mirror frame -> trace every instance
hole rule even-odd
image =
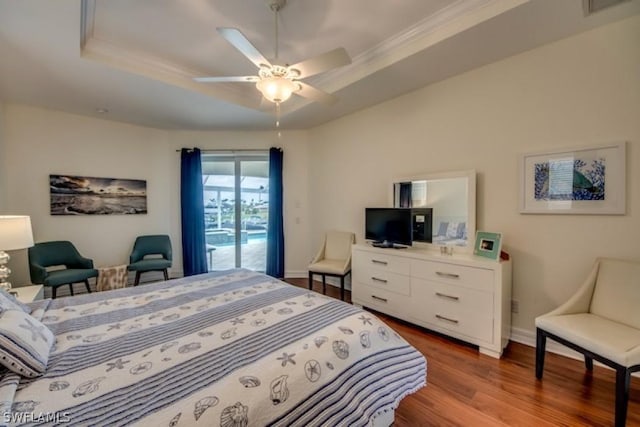
[[[391,182],[389,196],[389,205],[394,208],[394,184],[402,182],[439,180],[455,178],[467,178],[467,246],[455,246],[455,251],[466,253],[472,253],[476,234],[476,171],[472,169],[469,170],[429,173],[411,176],[397,177]],[[432,249],[434,250],[440,246],[432,243],[418,242],[414,242],[414,247],[419,248]]]

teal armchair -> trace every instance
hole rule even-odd
[[[141,274],[146,272],[155,271],[163,271],[165,281],[169,279],[168,270],[172,265],[172,249],[170,239],[168,235],[148,235],[137,237],[130,258],[130,263],[127,270],[136,272],[134,287],[139,284]]]
[[[88,292],[92,292],[87,279],[98,276],[98,270],[93,268],[93,261],[80,255],[80,254],[72,243],[68,241],[52,241],[48,242],[37,243],[28,249],[29,264],[31,281],[35,284],[41,284],[52,288],[52,298],[56,298],[57,288],[64,285],[69,285],[71,295],[74,295],[73,286],[74,283],[84,283]],[[47,271],[47,267],[64,266],[64,269],[52,271]]]

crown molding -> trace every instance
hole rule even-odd
[[[331,93],[350,85],[380,70],[468,29],[531,0],[458,0],[450,5],[368,50],[354,57],[351,65],[339,68],[308,79],[315,87]],[[208,85],[194,82],[191,78],[207,74],[196,70],[191,70],[161,58],[155,57],[120,46],[98,38],[94,35],[96,0],[81,0],[81,25],[80,44],[81,56],[129,72],[252,109],[264,112],[257,91],[255,97],[248,95],[246,90],[235,84],[224,84]],[[282,105],[281,113],[283,116],[296,111],[312,102],[298,97]]]
[[[80,54],[82,58],[92,60],[112,67],[121,70],[162,82],[254,110],[260,111],[260,98],[257,92],[255,97],[249,96],[241,86],[233,84],[223,84],[209,85],[195,82],[192,77],[206,75],[206,72],[190,69],[178,64],[140,52],[135,51],[96,37],[94,33],[95,11],[95,0],[81,0],[81,15]]]
[[[427,48],[492,18],[527,3],[532,0],[458,0],[454,3],[401,32],[387,39],[378,45],[354,57],[351,65],[325,73],[314,80],[315,84],[331,91],[339,90],[363,78]]]

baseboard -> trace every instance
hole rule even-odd
[[[546,351],[569,358],[583,361],[584,357],[581,353],[577,352],[550,339],[547,339],[545,347]],[[510,340],[525,345],[535,348],[536,346],[536,332],[513,327],[511,329],[511,336]],[[594,360],[594,365],[600,366],[609,369],[611,368]],[[640,372],[632,373],[632,376],[637,378],[640,377]]]
[[[520,328],[512,327],[511,330],[511,336],[510,340],[522,344],[535,348],[536,346],[536,332]],[[564,356],[570,358],[578,360],[583,360],[584,356],[580,353],[570,349],[552,340],[546,340],[546,351]]]
[[[296,270],[292,270],[294,271],[286,271],[285,274],[285,278],[307,278],[308,276],[308,271],[306,270],[302,271]]]

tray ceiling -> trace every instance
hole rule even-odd
[[[260,109],[261,96],[253,84],[195,84],[193,76],[255,75],[255,67],[215,31],[216,27],[237,27],[269,59],[274,53],[274,17],[264,0],[189,0],[58,0],[52,3],[39,0],[0,0],[0,53],[5,60],[0,62],[0,101],[29,104],[87,115],[100,115],[96,109],[107,109],[104,118],[160,128],[183,129],[273,129],[275,108]],[[290,64],[343,46],[353,59],[353,64],[304,80],[340,98],[334,106],[313,103],[295,96],[282,105],[281,120],[283,129],[309,128],[457,74],[582,31],[640,13],[640,1],[633,0],[585,17],[581,0],[399,0],[289,0],[279,19],[279,57]]]

